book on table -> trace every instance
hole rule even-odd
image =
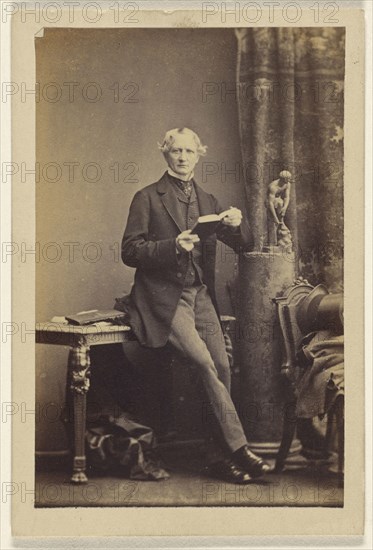
[[[215,233],[224,218],[229,214],[230,210],[226,210],[218,214],[210,214],[199,217],[196,223],[191,230],[191,233],[198,235],[201,240]]]
[[[126,313],[119,311],[115,309],[109,309],[107,310],[92,310],[80,312],[72,315],[66,315],[65,317],[67,321],[71,324],[76,325],[87,325],[92,324],[103,321],[112,322],[118,322],[122,321],[127,317]]]

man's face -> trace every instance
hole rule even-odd
[[[192,136],[187,134],[177,134],[174,142],[171,147],[170,151],[166,155],[166,160],[170,168],[176,173],[181,176],[188,176],[194,169],[199,159],[196,149],[197,149],[195,142]]]

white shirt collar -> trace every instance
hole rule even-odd
[[[191,180],[194,176],[194,172],[191,172],[188,177],[186,176],[181,176],[173,171],[171,168],[167,168],[169,169],[167,170],[169,175],[173,176],[173,177],[182,181],[187,181]]]

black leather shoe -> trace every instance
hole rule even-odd
[[[232,457],[235,462],[245,471],[252,477],[259,477],[267,473],[271,469],[269,465],[259,457],[249,450],[248,446],[244,446],[239,449],[233,453]]]
[[[221,480],[225,481],[229,483],[240,484],[246,484],[252,482],[252,477],[245,471],[235,464],[233,460],[227,460],[229,459],[211,464],[207,467],[207,473],[212,476]]]

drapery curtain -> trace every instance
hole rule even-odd
[[[235,30],[238,42],[237,93],[239,122],[247,204],[246,211],[252,234],[253,250],[261,251],[267,239],[267,217],[265,201],[268,184],[278,177],[280,170],[289,170],[296,181],[292,186],[290,203],[285,221],[292,233],[299,273],[313,283],[326,283],[331,290],[341,290],[343,277],[343,182],[344,46],[344,28],[247,28]]]

